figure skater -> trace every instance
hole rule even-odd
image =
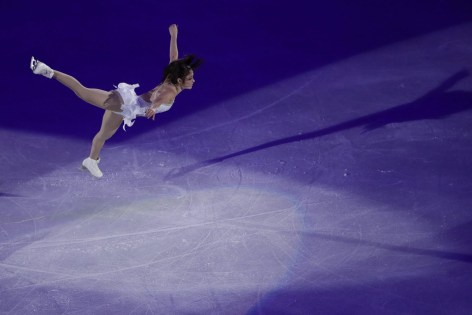
[[[90,104],[105,110],[100,129],[93,139],[91,149],[90,156],[82,161],[82,167],[87,170],[95,177],[100,178],[104,175],[98,167],[100,160],[100,152],[105,142],[113,136],[123,121],[123,129],[127,126],[131,127],[134,123],[134,119],[138,116],[143,116],[154,121],[156,113],[164,112],[170,109],[177,95],[187,89],[191,89],[195,82],[193,70],[200,66],[201,60],[192,55],[186,56],[182,59],[178,59],[177,37],[178,29],[176,24],[171,24],[169,28],[170,38],[170,64],[165,67],[161,83],[148,92],[138,96],[134,91],[140,84],[129,85],[121,82],[115,90],[109,91],[84,87],[78,80],[71,76],[53,69],[33,57],[31,59],[30,67],[34,74],[39,74],[49,78],[54,78],[74,92],[80,98]]]

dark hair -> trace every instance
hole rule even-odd
[[[194,55],[188,55],[184,57],[171,62],[170,64],[166,66],[163,72],[163,77],[162,82],[168,80],[173,84],[177,84],[179,78],[184,81],[186,76],[189,74],[190,70],[193,70],[199,67],[202,62],[202,60],[198,58]]]

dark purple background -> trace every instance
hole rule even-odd
[[[354,1],[338,0],[326,2],[316,1],[222,1],[139,1],[135,3],[118,1],[81,1],[73,3],[58,1],[2,1],[2,68],[5,75],[2,86],[7,92],[5,103],[16,105],[8,107],[13,116],[21,115],[22,119],[11,119],[10,115],[2,115],[2,127],[57,133],[89,138],[80,127],[85,120],[95,127],[101,115],[92,108],[83,106],[61,87],[40,81],[29,75],[27,67],[19,68],[20,64],[28,64],[32,54],[54,67],[75,76],[85,85],[109,90],[118,82],[141,83],[141,92],[150,89],[160,82],[162,70],[168,59],[168,25],[175,22],[180,26],[179,47],[181,55],[193,53],[205,59],[206,64],[197,75],[198,89],[181,98],[189,99],[161,120],[175,119],[213,105],[218,102],[365,51],[470,20],[472,8],[467,1],[384,1],[366,0]],[[41,106],[43,102],[49,102],[47,111]],[[19,95],[28,96],[28,102],[24,101]],[[147,124],[141,130],[155,127]],[[50,103],[52,94],[56,101]]]
[[[0,176],[0,313],[19,314],[469,314],[472,309],[472,194],[472,79],[472,4],[468,1],[384,1],[368,0],[300,1],[10,1],[0,1],[2,95]],[[100,166],[106,175],[99,181],[78,169],[101,122],[102,111],[81,101],[59,83],[31,74],[29,60],[32,55],[56,69],[71,74],[87,86],[108,90],[120,82],[140,83],[139,94],[158,84],[169,53],[169,36],[167,28],[172,22],[179,25],[179,54],[193,53],[205,59],[193,90],[181,93],[172,109],[152,122],[140,119],[126,132],[120,131],[105,145]]]

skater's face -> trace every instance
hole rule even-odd
[[[193,70],[190,70],[190,71],[184,79],[183,82],[180,78],[179,80],[181,81],[181,88],[184,89],[192,89],[194,82],[195,84],[194,74]]]

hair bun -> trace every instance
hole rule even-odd
[[[202,60],[194,55],[192,53],[191,55],[187,55],[180,59],[172,61],[168,66],[164,69],[162,82],[168,80],[173,84],[177,84],[178,79],[184,80],[187,75],[189,74],[190,70],[194,70],[200,66],[202,62]]]

